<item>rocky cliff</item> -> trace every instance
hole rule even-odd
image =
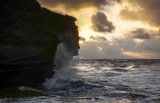
[[[62,42],[66,45],[67,49],[71,54],[76,55],[78,54],[79,45],[78,42],[79,41],[78,28],[75,24],[76,19],[73,17],[52,12],[44,8],[41,8],[39,4],[36,0],[2,0],[0,3],[0,87],[17,86],[21,86],[23,85],[27,86],[38,87],[42,85],[46,78],[52,77],[54,73],[53,68],[54,55],[55,55],[57,49],[57,45]]]

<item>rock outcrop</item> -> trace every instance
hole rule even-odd
[[[40,87],[46,78],[52,77],[54,73],[53,68],[54,55],[55,55],[57,49],[57,45],[62,41],[67,47],[68,51],[74,55],[77,55],[79,47],[78,40],[79,42],[78,28],[75,24],[76,19],[73,17],[52,12],[44,8],[41,8],[39,4],[36,0],[2,0],[0,3],[0,87],[20,86],[24,85],[25,86]]]

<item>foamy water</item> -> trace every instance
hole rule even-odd
[[[59,77],[53,87],[54,87],[47,91],[45,89],[44,93],[48,94],[48,96],[36,97],[29,98],[13,99],[6,99],[0,100],[0,103],[160,103],[160,60],[73,60],[73,61],[69,69],[64,73],[64,78],[63,75],[62,71],[61,74],[62,77]]]

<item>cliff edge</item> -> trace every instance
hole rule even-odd
[[[41,7],[39,3],[35,0],[2,0],[0,3],[0,87],[7,87],[20,86],[24,85],[25,86],[38,87],[42,85],[46,78],[52,77],[54,73],[53,66],[54,56],[56,52],[58,44],[62,42],[66,45],[67,49],[71,54],[76,55],[78,54],[79,45],[78,43],[79,41],[78,28],[75,24],[76,19],[73,17],[52,12],[46,9]]]

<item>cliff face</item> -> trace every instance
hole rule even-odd
[[[59,13],[54,13],[44,8],[41,8],[39,4],[34,0],[4,0],[0,2],[0,87],[13,86],[19,86],[23,85],[30,86],[40,86],[45,80],[45,78],[49,78],[53,76],[54,72],[53,71],[53,64],[54,56],[56,52],[58,43],[62,42],[66,45],[67,49],[71,54],[76,55],[78,54],[79,45],[78,43],[79,39],[77,26],[75,24],[76,19],[70,16],[58,14]]]

